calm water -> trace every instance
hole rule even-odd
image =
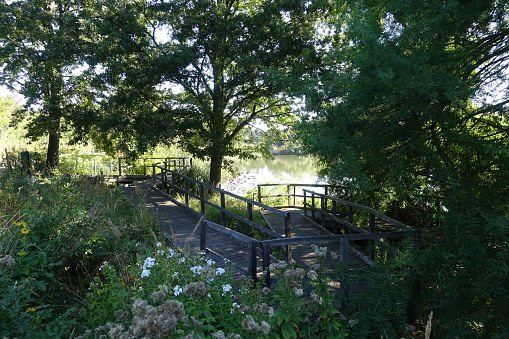
[[[237,174],[244,173],[251,173],[257,177],[258,182],[271,182],[306,183],[312,184],[317,182],[318,178],[316,174],[316,163],[312,157],[295,155],[278,155],[272,160],[264,158],[260,158],[253,160],[247,160],[235,162],[233,166],[236,168]],[[223,175],[222,182],[225,182],[232,177],[223,170]]]

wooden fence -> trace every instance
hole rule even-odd
[[[416,244],[420,239],[418,231],[399,222],[371,208],[327,195],[331,189],[344,191],[345,187],[330,185],[298,184],[267,184],[258,186],[258,201],[245,198],[212,186],[183,175],[171,169],[153,164],[153,175],[154,184],[160,183],[168,195],[176,197],[177,193],[182,195],[184,200],[183,206],[189,207],[189,197],[200,200],[200,214],[205,215],[205,205],[213,207],[221,212],[221,225],[203,218],[200,234],[200,249],[216,256],[219,255],[207,247],[207,228],[226,234],[235,239],[248,249],[248,265],[247,270],[239,269],[242,273],[251,277],[254,281],[258,280],[257,271],[259,256],[262,261],[262,268],[265,272],[265,285],[270,287],[271,280],[269,268],[271,262],[270,249],[275,246],[282,246],[286,248],[286,260],[292,260],[291,249],[292,245],[308,244],[317,244],[325,242],[337,242],[340,246],[339,261],[345,269],[343,272],[341,288],[346,294],[348,283],[347,273],[348,269],[350,244],[359,241],[370,241],[369,258],[374,259],[374,248],[371,244],[376,243],[389,250],[391,254],[399,255],[399,251],[386,243],[381,239],[401,239],[411,236]],[[312,219],[319,213],[323,221],[331,221],[337,226],[331,235],[291,238],[291,222],[289,213],[264,204],[260,201],[273,196],[267,195],[262,195],[261,186],[286,186],[286,194],[281,195],[287,197],[288,205],[298,197],[303,199],[303,208],[306,216],[309,210]],[[280,235],[252,221],[253,206],[269,210],[285,218],[285,236]],[[230,229],[226,228],[226,214],[271,236],[271,240],[258,240]],[[225,196],[243,201],[246,205],[247,219],[226,209],[225,202]],[[369,230],[365,230],[358,225],[353,225],[353,216],[356,210],[367,212],[369,216]],[[384,232],[375,232],[374,225],[375,217],[398,228],[398,231]],[[309,187],[322,187],[325,193],[319,193],[305,189],[297,195],[296,186]],[[207,191],[220,195],[220,205],[216,205],[207,199]],[[188,189],[191,184],[197,185],[199,193],[195,194]],[[338,214],[340,204],[344,206],[348,212],[342,216]],[[339,225],[346,234],[338,234]],[[183,187],[177,186],[176,181],[183,181]],[[317,199],[321,202],[320,207],[316,203]]]
[[[253,206],[268,209],[284,219],[285,229],[285,237],[291,237],[291,227],[290,213],[260,203],[207,184],[189,177],[163,166],[152,164],[154,185],[160,182],[162,185],[162,190],[166,192],[170,197],[176,198],[177,194],[183,195],[184,201],[183,206],[189,208],[189,198],[194,198],[200,200],[200,214],[205,216],[205,206],[209,206],[221,212],[221,225],[224,232],[227,232],[226,225],[226,216],[228,215],[241,222],[255,228],[273,238],[282,238],[283,236],[253,221]],[[232,212],[226,208],[226,197],[245,202],[247,218]],[[212,194],[218,194],[220,197],[220,205],[211,202],[209,198]],[[287,260],[292,260],[291,247],[285,248]],[[189,188],[191,183],[198,187],[198,194],[193,193]],[[183,187],[178,186],[176,183],[180,178],[183,183]]]

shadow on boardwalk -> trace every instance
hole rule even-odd
[[[192,257],[200,251],[200,222],[201,216],[196,212],[192,210],[178,205],[170,200],[170,197],[153,186],[152,182],[147,181],[118,188],[122,191],[137,204],[143,202],[146,208],[154,213],[158,218],[161,231],[166,236],[166,241],[176,246],[184,253]],[[246,278],[234,270],[237,268],[247,267],[248,252],[246,247],[234,239],[224,234],[209,229],[208,236],[214,242],[208,241],[207,246],[213,248],[216,253],[225,258],[228,258],[233,265],[226,264],[224,261],[218,262],[217,258],[213,258],[216,262],[216,266],[228,269],[232,269],[232,273],[235,278]]]

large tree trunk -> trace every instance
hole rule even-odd
[[[213,186],[218,187],[220,186],[221,182],[222,163],[223,157],[222,155],[216,153],[216,154],[211,155],[210,168],[210,179],[212,183]]]
[[[45,167],[46,171],[50,171],[58,168],[59,162],[59,152],[60,130],[60,124],[59,122],[55,125],[57,126],[56,130],[49,135],[49,139],[47,153],[46,165]]]

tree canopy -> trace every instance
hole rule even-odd
[[[450,336],[458,336],[461,330],[473,334],[472,322],[485,324],[481,332],[488,336],[500,330],[493,327],[504,323],[501,311],[508,302],[498,299],[499,281],[508,281],[497,265],[507,261],[507,232],[509,197],[509,151],[508,104],[507,82],[506,66],[509,55],[508,1],[414,1],[386,0],[381,1],[343,1],[334,28],[336,39],[327,57],[327,72],[314,83],[307,97],[312,114],[305,118],[300,129],[307,151],[318,156],[329,179],[349,185],[357,192],[356,199],[380,207],[398,207],[410,214],[406,222],[428,228],[426,235],[432,234],[443,242],[424,256],[418,267],[423,269],[422,279],[430,284],[424,293],[434,304],[435,315],[440,313]],[[476,309],[467,315],[446,311],[452,309]]]
[[[114,3],[102,2],[101,22],[95,29],[97,36],[96,53],[91,54],[90,64],[101,69],[94,82],[102,99],[96,101],[102,112],[90,120],[109,134],[115,133],[120,144],[130,148],[134,144],[141,150],[156,142],[177,142],[185,150],[201,159],[210,159],[210,179],[216,185],[220,184],[221,170],[227,157],[236,156],[243,158],[252,157],[255,150],[260,150],[259,146],[240,144],[241,131],[259,119],[271,128],[292,118],[289,98],[293,89],[305,76],[313,73],[320,62],[314,42],[316,24],[323,10],[320,3],[295,1],[261,1],[255,2],[198,0],[194,1],[145,1]]]
[[[82,47],[79,39],[82,35],[79,9],[86,1],[4,1],[0,1],[0,81],[26,98],[25,109],[18,112],[18,120],[27,115],[21,113],[30,113],[28,116],[31,121],[28,125],[27,136],[36,139],[44,135],[49,135],[48,149],[46,167],[52,169],[58,167],[59,143],[61,130],[66,128],[65,117],[75,104],[71,99],[75,86],[73,79],[73,70],[78,66]]]

